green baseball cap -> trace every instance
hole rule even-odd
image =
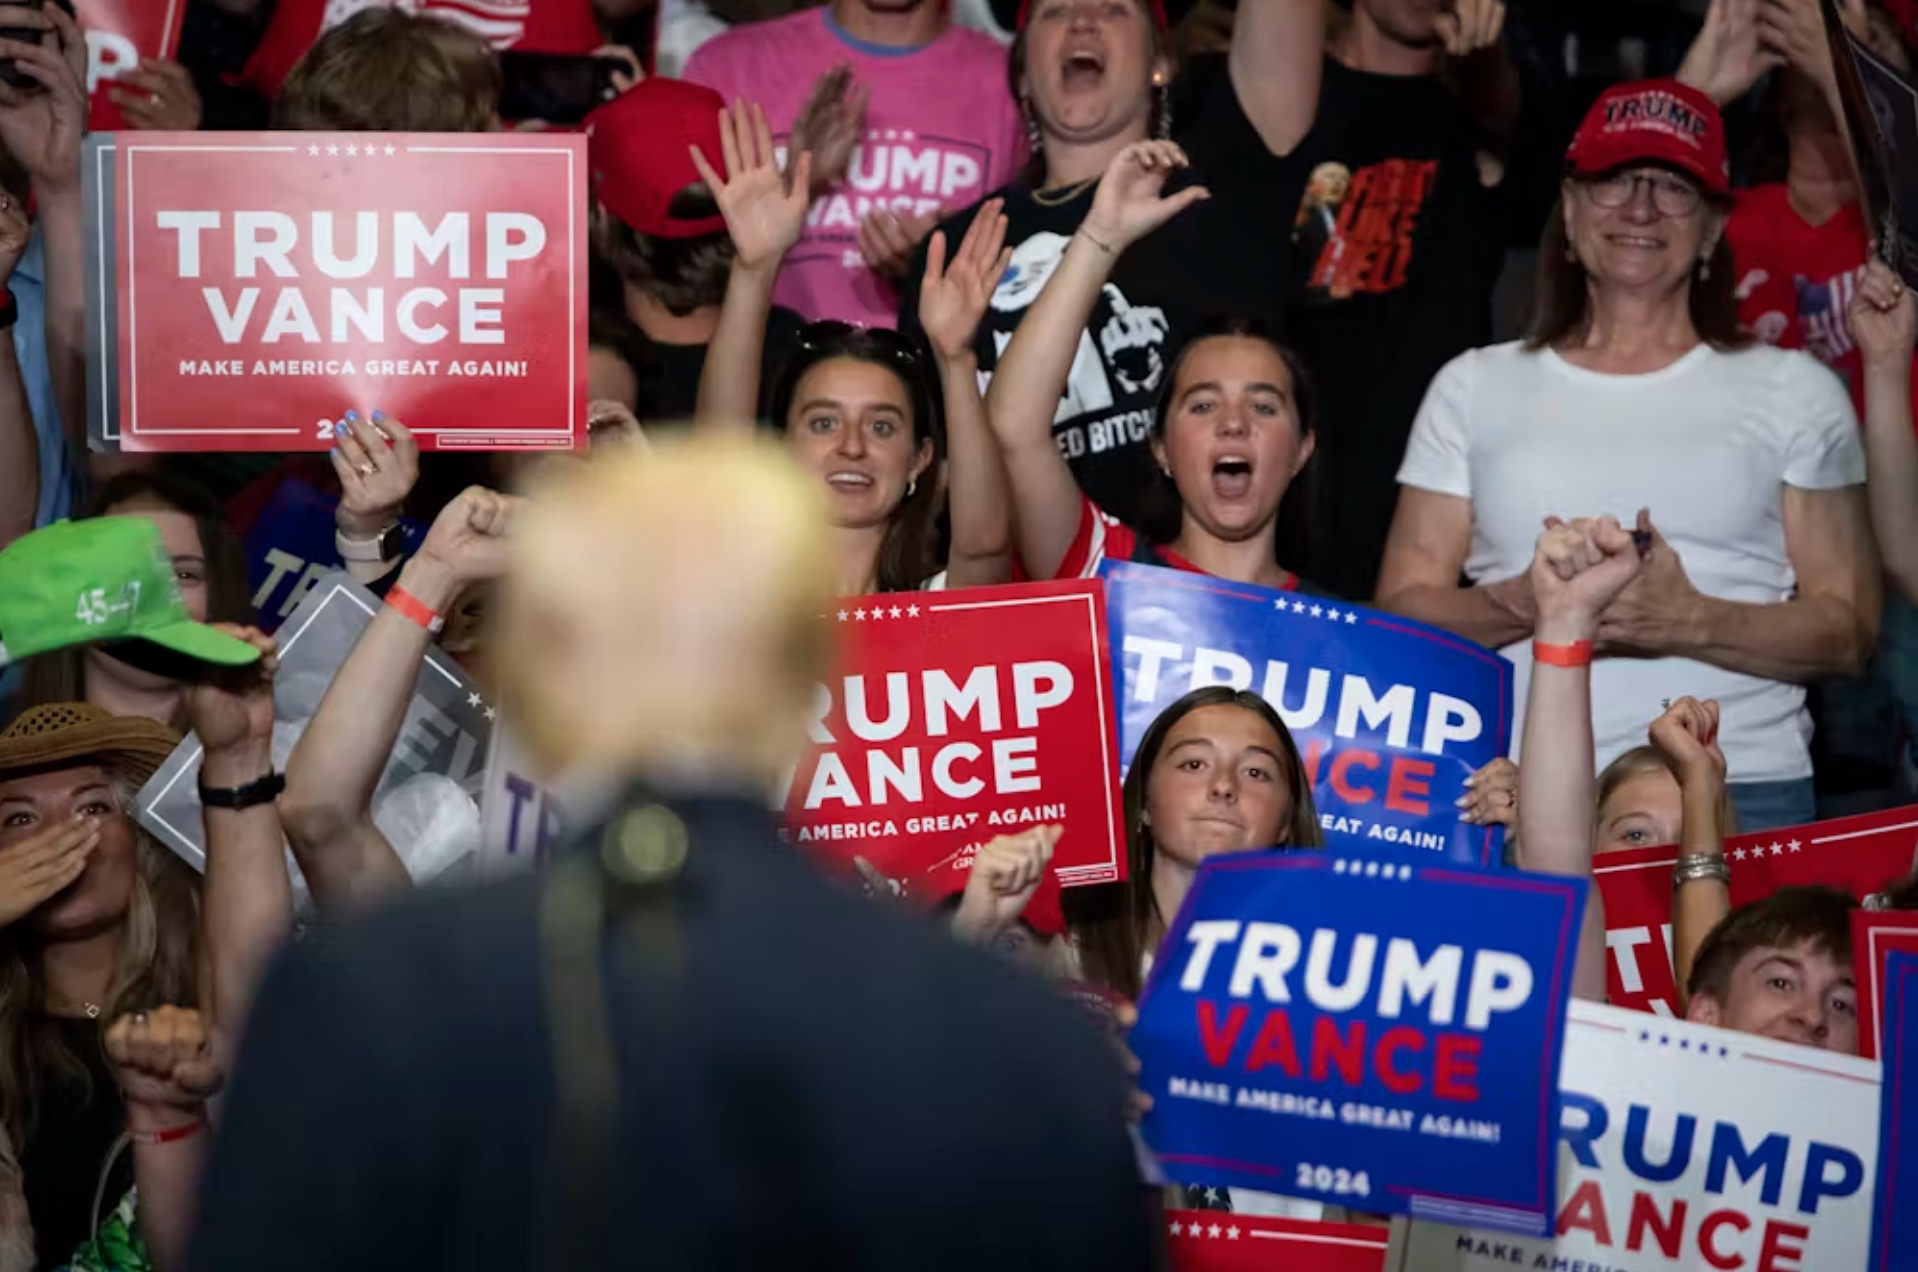
[[[156,526],[141,517],[101,517],[78,521],[62,521],[26,534],[0,552],[0,665],[31,655],[77,645],[140,639],[203,663],[242,667],[258,660],[257,648],[188,618],[171,562]]]

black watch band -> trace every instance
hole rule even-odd
[[[285,777],[276,771],[246,785],[230,788],[209,788],[202,779],[199,785],[199,795],[203,807],[241,810],[273,802],[285,789]]]

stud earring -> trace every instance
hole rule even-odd
[[[916,478],[910,479],[909,480],[906,496],[909,499],[915,495],[917,486]]]

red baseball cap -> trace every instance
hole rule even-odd
[[[1666,165],[1694,177],[1709,193],[1724,197],[1730,194],[1730,169],[1723,123],[1717,107],[1705,94],[1672,78],[1628,83],[1607,88],[1587,114],[1566,154],[1568,171],[1578,177],[1595,177],[1628,165],[1647,163]]]
[[[1061,887],[1056,873],[1049,868],[1021,914],[1021,919],[1042,937],[1055,938],[1065,935],[1066,926],[1061,897]],[[969,879],[975,855],[967,849],[928,871],[924,894],[933,905],[962,894]]]
[[[726,227],[723,215],[685,219],[672,214],[671,203],[683,190],[703,181],[689,151],[695,145],[716,169],[723,163],[718,116],[725,103],[715,90],[682,81],[650,77],[592,113],[585,122],[592,194],[614,217],[638,233],[660,238],[677,239],[717,233]]]
[[[1167,30],[1169,25],[1164,0],[1141,0],[1142,5],[1153,18],[1158,29],[1162,31]],[[1023,31],[1028,24],[1035,0],[1020,0],[1016,19],[1015,30]]]

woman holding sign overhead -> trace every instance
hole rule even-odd
[[[1162,196],[1167,179],[1188,165],[1185,153],[1172,142],[1142,142],[1126,148],[1110,163],[1089,211],[1001,359],[989,393],[989,416],[1011,485],[1021,561],[1030,576],[1041,578],[1092,576],[1105,557],[1168,566],[1286,590],[1301,589],[1300,580],[1278,562],[1276,550],[1281,502],[1311,458],[1315,444],[1311,388],[1298,357],[1255,324],[1239,322],[1199,336],[1174,354],[1152,426],[1152,451],[1162,479],[1162,500],[1177,509],[1176,527],[1158,543],[1142,529],[1119,524],[1082,494],[1052,435],[1052,424],[1088,321],[1126,248],[1209,195],[1201,186]]]
[[[819,321],[800,329],[798,352],[772,393],[772,416],[801,466],[817,475],[828,496],[843,595],[1005,582],[1011,575],[1008,514],[998,462],[983,416],[972,338],[1008,257],[1002,249],[1006,219],[991,205],[969,230],[948,264],[944,234],[935,234],[929,247],[919,312],[937,361],[938,385],[943,394],[952,519],[950,552],[944,564],[936,556],[939,473],[932,372],[915,348],[895,331]],[[806,224],[810,155],[799,156],[790,190],[778,166],[769,125],[759,106],[745,103],[720,113],[725,178],[695,149],[695,160],[726,220],[736,253],[719,323],[708,350],[700,388],[700,415],[709,427],[744,426],[757,415],[759,376],[774,277]]]
[[[1844,386],[1805,353],[1754,347],[1740,330],[1726,227],[1730,195],[1723,125],[1705,94],[1670,79],[1620,85],[1600,97],[1570,147],[1561,208],[1546,231],[1534,330],[1527,341],[1473,351],[1450,363],[1434,381],[1414,426],[1400,474],[1401,494],[1380,580],[1380,604],[1505,651],[1526,683],[1536,611],[1526,574],[1542,519],[1611,516],[1635,531],[1645,567],[1600,615],[1593,675],[1599,764],[1634,746],[1666,700],[1688,693],[1720,702],[1733,803],[1748,830],[1810,822],[1814,817],[1805,684],[1857,673],[1876,641],[1880,586],[1865,513],[1863,456]]]

